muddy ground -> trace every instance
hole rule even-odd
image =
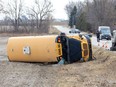
[[[99,49],[94,47],[93,52],[96,59],[96,60],[91,61],[87,62],[79,63],[78,62],[73,64],[64,65],[50,64],[30,63],[29,63],[9,62],[6,55],[6,46],[8,38],[9,37],[1,37],[0,35],[0,87],[116,87],[116,52],[112,52],[106,51],[102,49],[98,50]]]

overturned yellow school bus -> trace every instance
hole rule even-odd
[[[80,60],[87,61],[92,59],[92,50],[90,37],[86,35],[76,35],[70,36],[61,35],[57,36],[35,36],[17,37],[13,37],[9,38],[7,46],[7,55],[9,59],[9,61],[13,62],[17,61],[15,62],[58,62],[63,59],[68,63],[72,63]]]

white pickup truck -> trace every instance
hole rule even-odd
[[[112,37],[111,32],[111,30],[109,26],[99,26],[98,28],[99,36],[99,40],[106,39],[107,40],[111,40],[111,35]]]

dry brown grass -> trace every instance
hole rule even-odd
[[[8,37],[21,36],[34,36],[47,35],[57,35],[61,33],[56,29],[57,28],[51,27],[50,28],[48,33],[24,33],[26,32],[22,33],[24,32],[20,33],[12,33],[14,32],[6,33],[0,33],[0,37],[7,37],[8,35]]]
[[[6,61],[2,62],[0,62],[0,76],[1,80],[0,81],[1,87],[28,87],[50,87],[116,87],[116,61],[115,52],[110,52],[102,49],[99,51],[95,51],[99,48],[94,47],[92,52],[97,52],[96,53],[95,58],[96,56],[96,60],[91,61],[87,62],[79,63],[78,62],[76,63],[65,65],[45,65],[37,63],[36,64],[32,63],[20,63],[18,62],[14,63]]]

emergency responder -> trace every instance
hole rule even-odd
[[[100,32],[98,30],[96,34],[97,38],[97,42],[99,42],[100,38]]]

